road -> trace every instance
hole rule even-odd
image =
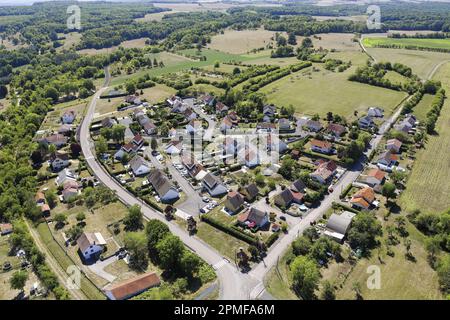
[[[248,294],[252,285],[255,281],[246,275],[241,274],[233,264],[223,259],[223,257],[212,248],[201,240],[194,236],[189,236],[187,232],[174,223],[168,222],[163,215],[150,207],[123,188],[119,183],[108,174],[98,161],[94,153],[94,145],[90,136],[90,132],[89,128],[95,111],[96,104],[99,98],[108,88],[110,77],[108,71],[105,71],[106,77],[104,86],[97,91],[90,103],[87,111],[80,128],[80,142],[87,164],[92,170],[99,181],[115,192],[117,196],[121,201],[129,206],[135,205],[140,205],[144,216],[148,219],[157,219],[168,225],[171,232],[182,240],[186,246],[215,268],[220,284],[220,292],[219,297],[226,300],[233,299],[244,300],[248,299]]]
[[[213,140],[213,136],[216,129],[216,121],[212,120],[211,116],[208,115],[204,113],[200,107],[195,105],[192,105],[193,110],[198,114],[200,115],[200,117],[207,121],[208,125],[208,127],[205,131],[203,136],[203,140],[206,141],[211,141]]]

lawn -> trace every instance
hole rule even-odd
[[[427,79],[434,68],[442,62],[450,60],[450,55],[445,53],[434,52],[414,50],[400,49],[371,48],[370,48],[367,48],[368,53],[374,57],[378,62],[383,61],[389,61],[392,63],[396,63],[396,62],[404,64],[412,68],[413,72],[423,79]]]
[[[68,102],[59,104],[52,106],[54,110],[47,113],[47,115],[41,125],[40,130],[56,130],[62,125],[61,121],[61,117],[64,112],[69,111],[76,111],[76,116],[75,123],[79,121],[83,116],[86,109],[87,104],[87,100],[76,100]]]
[[[392,83],[396,84],[400,84],[402,85],[408,82],[408,78],[394,71],[387,71],[387,72],[383,77],[383,79],[387,79],[388,80]]]
[[[364,46],[370,47],[374,47],[388,45],[393,45],[398,46],[402,48],[409,46],[415,46],[421,48],[444,49],[450,49],[450,39],[430,39],[408,38],[400,38],[402,39],[397,38],[377,37],[369,37],[363,39]]]
[[[82,36],[81,33],[77,32],[70,32],[72,33],[64,34],[58,34],[59,39],[60,38],[64,38],[64,40],[62,40],[63,44],[62,46],[57,48],[57,51],[68,50],[77,45],[80,41]]]
[[[415,209],[419,209],[424,212],[435,213],[440,213],[450,207],[450,172],[449,168],[450,162],[450,100],[446,99],[436,126],[437,135],[428,135],[428,141],[423,149],[417,153],[416,160],[411,174],[407,182],[406,189],[399,200],[403,210],[409,212]],[[434,78],[441,81],[445,90],[450,93],[450,80],[448,76],[450,72],[450,62],[440,68]]]
[[[416,116],[418,120],[422,122],[426,120],[426,114],[430,109],[432,101],[434,97],[433,95],[428,94],[424,94],[420,102],[415,106],[413,110],[413,114]]]
[[[368,107],[375,105],[380,106],[386,110],[386,116],[390,114],[406,95],[405,93],[401,92],[349,81],[347,80],[348,76],[354,72],[354,66],[341,73],[336,73],[325,70],[320,66],[316,66],[317,71],[315,73],[311,68],[305,69],[278,80],[262,88],[261,91],[267,94],[268,102],[276,104],[278,106],[287,106],[292,105],[298,113],[311,115],[315,114],[324,115],[329,111],[340,114],[347,117],[352,115],[355,110],[361,113],[366,111]]]
[[[292,280],[290,276],[290,272],[288,266],[286,262],[287,258],[287,254],[284,254],[279,260],[276,266],[273,267],[267,274],[264,280],[265,287],[270,294],[277,299],[284,300],[298,300],[298,298],[295,294],[290,288],[292,283]],[[288,252],[292,251],[289,248]]]

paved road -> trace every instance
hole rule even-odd
[[[118,261],[118,257],[115,255],[111,257],[102,261],[100,260],[93,264],[88,266],[91,272],[95,273],[95,274],[109,282],[113,282],[116,278],[115,276],[109,273],[104,270],[107,266],[117,261]]]
[[[176,224],[168,222],[161,214],[150,207],[123,188],[117,181],[110,176],[97,160],[94,153],[94,145],[90,137],[90,132],[89,128],[93,117],[97,101],[103,92],[106,91],[109,84],[109,72],[106,72],[106,79],[105,84],[94,96],[89,106],[80,128],[80,143],[87,163],[92,170],[99,181],[115,192],[118,198],[124,203],[130,206],[136,204],[141,206],[144,216],[149,219],[157,219],[167,224],[171,232],[179,237],[185,244],[189,248],[197,254],[210,265],[215,266],[220,285],[220,299],[238,299],[243,300],[248,299],[248,294],[255,281],[240,273],[233,264],[224,260],[223,257],[208,245],[198,238],[189,236],[187,232],[183,230]]]
[[[206,141],[211,141],[213,140],[213,136],[216,129],[216,121],[212,120],[211,116],[205,114],[199,106],[192,105],[192,107],[197,114],[202,118],[208,122],[208,128],[204,131],[203,140]]]

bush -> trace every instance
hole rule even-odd
[[[205,215],[201,215],[201,220],[222,231],[239,239],[251,245],[256,245],[257,241],[256,237],[250,235],[243,232],[237,228],[233,226],[231,227],[224,224],[220,222]]]

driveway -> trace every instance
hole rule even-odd
[[[204,141],[211,141],[213,140],[214,132],[216,128],[216,121],[215,121],[208,115],[204,113],[200,107],[196,105],[192,105],[193,110],[202,118],[207,121],[209,127],[205,130],[203,138]]]
[[[97,262],[93,264],[88,266],[89,269],[98,276],[102,278],[111,283],[112,282],[117,278],[104,270],[107,266],[117,261],[118,261],[118,257],[115,255],[111,257],[102,261],[98,260]]]

